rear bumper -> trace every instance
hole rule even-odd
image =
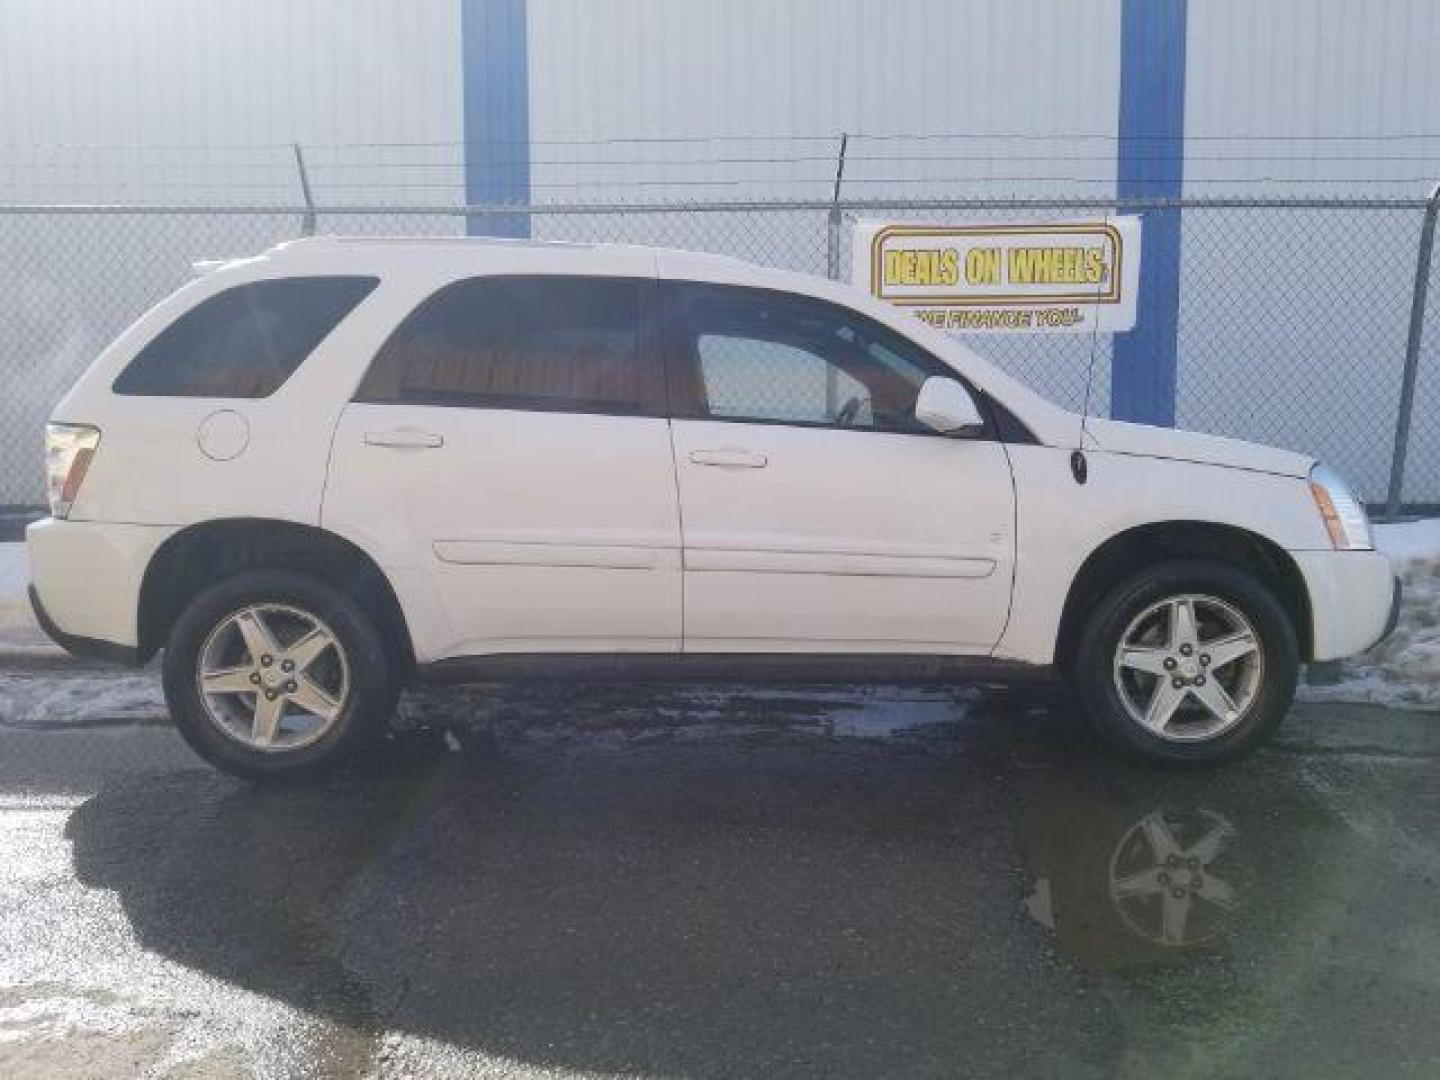
[[[139,660],[138,623],[139,595],[145,572],[157,548],[177,530],[171,527],[64,521],[48,518],[30,525],[25,532],[31,573],[30,598],[38,621],[52,640],[75,655],[129,663]]]
[[[1310,659],[1316,661],[1334,660],[1360,653],[1372,647],[1392,631],[1398,618],[1400,596],[1399,585],[1388,557],[1376,551],[1290,552],[1305,580],[1310,601],[1312,645]]]
[[[38,623],[48,637],[67,652],[78,657],[97,660],[129,666],[139,666],[138,648],[67,633],[58,627],[45,608],[39,597],[35,587],[32,583],[28,589],[29,600]]]

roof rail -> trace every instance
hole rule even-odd
[[[477,236],[378,236],[327,235],[286,240],[275,245],[269,250],[280,251],[347,246],[434,246],[457,247],[486,246],[532,248],[568,248],[625,247],[634,245],[613,245],[571,241]]]

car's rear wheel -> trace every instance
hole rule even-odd
[[[254,779],[310,776],[326,770],[382,737],[399,695],[391,654],[374,620],[356,600],[319,579],[285,570],[255,570],[229,578],[200,593],[178,617],[166,648],[163,674],[167,701],[179,731],[202,757],[230,773]]]
[[[1147,758],[1174,762],[1207,763],[1229,759],[1253,749],[1272,733],[1292,703],[1299,663],[1296,633],[1283,606],[1259,580],[1228,564],[1199,560],[1175,560],[1148,566],[1110,589],[1095,607],[1082,630],[1072,674],[1090,717],[1102,735],[1123,749]]]

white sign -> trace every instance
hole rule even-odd
[[[957,333],[1029,332],[1057,333],[1126,331],[1134,327],[1140,262],[1140,218],[1129,216],[1099,220],[1035,224],[1002,223],[949,226],[902,222],[859,221],[856,225],[853,252],[852,283],[889,302],[906,307],[938,328]]]

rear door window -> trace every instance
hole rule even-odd
[[[654,283],[631,278],[535,275],[473,278],[450,284],[421,303],[382,347],[355,397],[357,402],[611,414],[662,415],[664,402],[663,375],[653,350],[642,347],[641,309]]]
[[[129,364],[114,382],[112,390],[119,395],[173,397],[264,398],[275,392],[295,372],[313,350],[378,283],[375,277],[328,276],[287,278],[253,282],[227,289],[199,303],[162,330]]]

